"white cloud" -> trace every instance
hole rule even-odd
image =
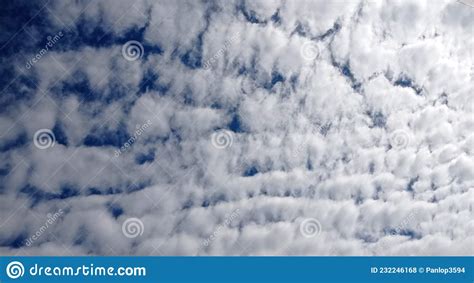
[[[24,140],[4,150],[1,155],[0,253],[42,255],[56,254],[147,255],[299,255],[472,255],[473,150],[472,9],[455,2],[401,1],[365,2],[289,1],[245,1],[243,5],[192,1],[78,2],[66,6],[58,2],[50,7],[54,30],[61,29],[63,21],[77,34],[83,28],[89,36],[98,26],[110,33],[110,40],[99,47],[78,45],[66,50],[68,34],[26,74],[43,90],[9,103],[0,116],[1,148],[23,136]],[[16,243],[35,232],[45,215],[62,207],[65,215],[30,247]],[[143,37],[144,53],[141,59],[130,63],[121,56],[121,45],[134,30],[133,41]],[[42,150],[34,146],[32,139],[36,130],[58,128],[55,146]],[[132,239],[122,234],[122,222],[133,217],[143,222],[143,234]],[[305,238],[298,227],[308,217],[321,223],[321,233],[312,238]],[[212,144],[213,133],[223,129],[230,132],[232,143],[221,147]],[[150,124],[117,158],[113,154],[141,125]],[[309,42],[319,49],[313,61],[301,56],[301,48]],[[85,138],[92,134],[102,141],[95,146],[84,145]],[[26,84],[19,81],[12,86],[33,92]],[[206,69],[186,61],[211,62]],[[239,215],[227,224],[228,215],[237,210]],[[214,235],[208,246],[202,243]]]

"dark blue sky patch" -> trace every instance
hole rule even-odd
[[[126,191],[127,193],[131,193],[142,190],[143,189],[152,184],[151,183],[149,180],[142,180],[139,182],[133,183],[129,183],[126,187]]]
[[[140,165],[141,165],[145,163],[150,163],[154,161],[155,159],[155,153],[154,151],[150,151],[146,153],[141,153],[137,154],[135,158],[135,162]]]
[[[12,165],[6,162],[2,162],[1,164],[0,162],[0,177],[3,177],[7,175],[11,172],[12,166]],[[0,178],[0,190],[1,192],[4,187],[3,185],[4,183]]]
[[[163,142],[169,141],[171,139],[175,139],[176,141],[176,143],[181,143],[182,139],[183,141],[181,130],[176,128],[171,128],[171,132],[169,133],[167,137],[164,138]]]
[[[61,199],[65,199],[77,196],[79,195],[79,190],[71,186],[63,186],[59,194],[55,195],[57,199],[58,198]]]
[[[107,209],[110,214],[116,219],[121,216],[124,212],[123,208],[117,204],[113,203],[108,203],[107,205]]]
[[[191,49],[187,51],[182,55],[180,57],[182,63],[186,66],[191,69],[196,69],[202,67],[202,41],[198,36],[197,45],[198,46],[195,46]]]
[[[159,75],[154,72],[150,70],[147,70],[144,74],[142,79],[139,85],[139,93],[144,93],[148,91],[157,90],[155,84],[159,77]]]
[[[290,76],[289,82],[291,86],[293,91],[296,91],[296,89],[298,81],[298,77],[297,75],[294,75]]]
[[[338,32],[339,32],[341,28],[341,24],[340,23],[336,21],[332,27],[324,33],[315,38],[318,40],[325,40],[325,39],[334,35]]]
[[[271,17],[272,22],[277,26],[279,26],[281,24],[280,9],[278,9]]]
[[[413,84],[412,80],[405,76],[400,76],[394,83],[394,85],[404,87],[412,87],[413,85]]]
[[[129,87],[121,83],[120,82],[121,78],[112,78],[107,88],[102,92],[98,93],[98,97],[95,99],[103,101],[105,104],[109,104],[119,100],[123,99],[128,96],[134,97],[135,96],[130,95],[138,90],[134,87]]]
[[[43,7],[44,1],[15,0],[17,1],[2,1],[0,12],[0,54],[7,57],[19,53],[36,53],[40,48],[44,48],[44,44],[42,44],[41,40],[54,33],[51,29],[51,25],[49,21],[48,10]]]
[[[306,37],[308,34],[308,29],[305,25],[298,21],[298,22],[293,32],[292,31],[292,35],[295,34],[297,34],[302,37]]]
[[[77,22],[76,29],[66,33],[63,39],[61,39],[61,43],[60,45],[68,50],[76,50],[79,48],[83,48],[83,46],[89,46],[97,48],[104,47],[108,47],[117,44],[118,40],[115,36],[112,30],[104,30],[100,25],[92,26],[90,22],[86,22],[82,17]]]
[[[183,95],[184,104],[190,106],[194,106],[196,102],[194,99],[193,95],[193,91],[188,87],[187,86],[183,92],[182,97]]]
[[[253,55],[251,58],[249,65],[245,63],[247,62],[237,61],[233,61],[232,64],[232,68],[236,71],[236,75],[245,77],[247,79],[251,80],[256,83],[257,79],[258,70],[257,61],[257,56]]]
[[[224,105],[222,104],[218,101],[213,101],[211,105],[209,107],[213,109],[224,109]]]
[[[210,201],[209,199],[205,199],[205,201],[204,199],[201,205],[201,207],[202,207],[206,208],[210,206]]]
[[[223,193],[216,193],[211,196],[210,196],[203,200],[201,207],[205,207],[214,206],[218,204],[219,203],[228,201],[226,195]]]
[[[62,81],[53,87],[52,90],[55,95],[61,96],[68,95],[72,94],[78,97],[79,101],[90,102],[99,99],[100,95],[93,90],[86,75],[79,70],[69,77],[69,80]]]
[[[245,2],[241,2],[237,7],[238,12],[239,12],[244,16],[245,20],[251,23],[256,24],[261,24],[265,25],[267,22],[266,20],[262,20],[258,19],[257,15],[254,10],[250,10],[246,7]]]
[[[324,136],[326,136],[329,132],[332,126],[332,123],[329,122],[329,123],[322,124],[319,129],[319,133]]]
[[[336,62],[332,54],[331,55],[332,65],[338,69],[342,75],[348,79],[352,88],[355,92],[360,92],[361,84],[361,83],[356,80],[354,76],[350,67],[350,63],[346,62],[342,65]]]
[[[135,40],[142,43],[142,46],[144,41],[144,36],[146,29],[147,26],[141,27],[137,27],[135,26],[126,31],[122,37],[122,41],[121,44],[125,44],[127,41],[131,40]]]
[[[443,105],[448,105],[449,101],[448,96],[447,94],[443,92],[439,97],[437,100],[437,102]]]
[[[102,128],[94,130],[86,136],[83,142],[85,146],[112,146],[120,148],[122,146],[127,142],[130,137],[126,130],[126,126],[121,123],[116,129],[112,130]]]
[[[84,194],[87,196],[92,195],[110,195],[122,193],[124,191],[121,189],[111,187],[101,188],[94,187],[90,187],[88,188],[87,188]]]
[[[26,233],[24,232],[23,232],[12,238],[6,238],[5,240],[1,241],[0,242],[0,247],[8,247],[13,248],[15,249],[20,248],[26,245],[27,237]]]
[[[94,187],[90,188],[87,188],[86,192],[85,190],[85,194],[86,196],[93,195],[102,195],[102,192],[98,189]]]
[[[285,77],[280,73],[276,71],[273,71],[271,75],[271,77],[270,81],[266,82],[264,86],[265,89],[270,90],[279,82],[285,82]]]
[[[246,168],[243,174],[244,177],[251,177],[257,175],[259,172],[256,166],[251,166],[247,168]]]
[[[407,185],[407,191],[412,192],[413,194],[414,190],[414,186],[419,179],[419,176],[418,176],[414,178],[412,178],[410,179]]]
[[[164,49],[159,45],[158,44],[154,45],[150,45],[145,43],[142,43],[142,44],[144,48],[144,57],[145,59],[149,57],[148,56],[157,54],[161,55],[164,53]]]
[[[86,228],[85,226],[81,225],[76,231],[75,236],[73,240],[73,244],[78,246],[82,246],[87,239],[87,236],[89,233]]]
[[[355,79],[350,68],[348,63],[340,67],[341,71],[341,72],[344,76],[348,78],[352,81],[355,81]]]
[[[375,170],[375,164],[374,162],[370,162],[369,167],[369,172],[370,174],[374,174]]]
[[[367,234],[363,232],[357,232],[355,236],[359,239],[365,243],[373,243],[377,242],[378,238],[373,235]]]
[[[205,14],[206,25],[204,30],[200,32],[194,41],[194,44],[191,49],[187,50],[184,54],[177,54],[177,50],[173,51],[173,56],[179,56],[182,63],[186,66],[191,69],[195,69],[203,67],[203,37],[209,25],[209,14]]]
[[[386,117],[381,112],[377,111],[369,111],[367,114],[369,115],[372,121],[372,123],[371,127],[373,127],[384,128],[386,125]]]
[[[27,184],[19,190],[19,194],[23,194],[27,196],[27,197],[31,199],[32,205],[33,206],[37,203],[45,198],[45,197],[42,191],[37,188],[36,187],[29,184]]]
[[[163,52],[162,48],[158,45],[150,45],[144,44],[144,38],[145,27],[133,27],[128,30],[122,35],[116,35],[112,29],[104,29],[103,23],[92,24],[89,22],[86,23],[84,19],[80,18],[77,22],[76,29],[63,31],[64,35],[54,47],[61,51],[79,50],[87,46],[97,48],[106,48],[117,45],[120,46],[131,40],[135,40],[141,43],[143,47],[143,57],[145,58],[152,54],[162,54]]]
[[[9,64],[5,67],[0,69],[0,113],[7,112],[7,110],[15,107],[18,102],[34,99],[38,83],[37,78],[33,73],[31,76],[27,77],[13,72],[14,66]]]
[[[56,122],[56,123],[53,129],[52,130],[53,133],[56,141],[56,143],[61,144],[65,146],[68,146],[68,140],[61,123]]]
[[[187,199],[184,203],[181,208],[181,210],[186,210],[192,208],[194,205],[194,201],[191,199]]]
[[[313,163],[311,159],[311,158],[308,157],[306,163],[306,168],[307,170],[312,171],[314,168]]]
[[[363,204],[364,200],[364,199],[360,193],[358,194],[357,195],[352,197],[354,199],[354,203],[357,205],[359,205]]]
[[[417,239],[421,239],[422,238],[421,234],[412,229],[404,228],[405,229],[386,228],[385,230],[384,228],[384,233],[388,235],[399,235],[408,237],[411,240]]]
[[[408,88],[412,88],[415,92],[417,95],[421,95],[422,89],[416,85],[414,81],[407,76],[403,74],[394,82],[395,87],[396,86],[404,87]]]
[[[39,203],[52,200],[63,199],[74,197],[79,195],[79,190],[71,186],[66,185],[62,186],[59,193],[55,193],[47,192],[41,190],[34,186],[28,184],[21,188],[18,194],[24,194],[30,199],[31,203],[31,207],[35,207]]]
[[[139,97],[144,93],[151,91],[155,91],[159,93],[160,96],[164,96],[168,93],[170,86],[161,84],[159,82],[160,75],[155,71],[151,69],[147,69],[144,73],[142,79],[139,84],[139,89],[137,95],[137,97]]]
[[[0,152],[6,152],[13,149],[19,148],[27,144],[29,141],[25,132],[23,132],[13,139],[11,140],[5,140],[5,138],[2,138],[4,143],[2,144],[4,145],[0,145]]]
[[[232,119],[228,126],[229,129],[236,133],[240,133],[245,131],[244,130],[242,126],[240,118],[238,114],[234,114]]]

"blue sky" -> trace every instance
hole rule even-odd
[[[472,205],[474,187],[472,69],[473,8],[454,1],[253,1],[51,1],[8,1],[2,4],[0,126],[0,254],[52,255],[434,255],[471,254],[474,227]]]

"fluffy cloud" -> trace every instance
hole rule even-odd
[[[9,26],[8,38],[1,38],[1,48],[5,54],[0,102],[0,254],[53,255],[372,255],[456,255],[473,254],[474,134],[472,62],[473,8],[451,1],[352,1],[332,3],[325,1],[162,1],[79,1],[66,5],[56,0],[41,7],[18,4],[25,12]],[[65,34],[29,68],[24,66],[43,48],[47,38],[61,31]],[[124,44],[132,40],[137,41],[135,58],[124,57]],[[51,216],[60,211],[59,217],[51,222]]]

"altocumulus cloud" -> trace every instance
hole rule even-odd
[[[0,254],[5,255],[339,255],[462,255],[473,253],[474,132],[473,105],[473,8],[456,1],[293,1],[278,0],[250,1],[53,1],[8,1],[2,3],[0,129]],[[60,210],[62,214],[47,226],[48,216]],[[40,230],[41,236],[29,241]]]

